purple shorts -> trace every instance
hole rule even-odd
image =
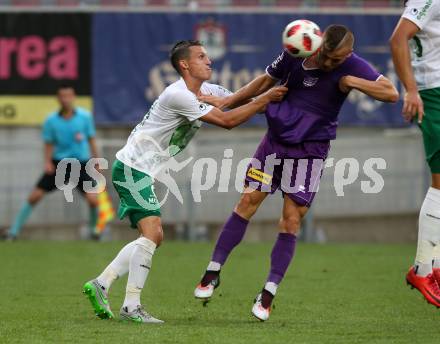
[[[246,171],[245,184],[250,187],[259,191],[273,193],[278,189],[289,196],[297,205],[310,207],[318,188],[324,166],[330,147],[330,141],[307,141],[292,145],[287,145],[277,142],[267,133],[262,140],[254,155],[253,159]]]

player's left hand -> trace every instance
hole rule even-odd
[[[286,86],[282,85],[283,86],[275,86],[271,88],[262,95],[263,97],[267,97],[268,102],[281,102],[285,96],[288,91],[288,89]]]

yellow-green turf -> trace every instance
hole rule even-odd
[[[103,243],[85,242],[15,242],[0,244],[0,343],[162,343],[230,343],[269,344],[286,343],[425,343],[440,343],[440,311],[424,302],[420,294],[404,284],[404,275],[413,258],[416,245],[313,245],[299,244],[294,261],[278,293],[270,320],[265,323],[257,322],[250,314],[252,300],[262,286],[268,271],[271,244],[242,244],[232,255],[222,274],[222,285],[217,289],[214,299],[205,307],[193,297],[193,290],[207,264],[214,243],[196,243],[166,242],[157,251],[142,299],[148,311],[167,322],[163,325],[143,325],[112,320],[100,320],[94,315],[88,299],[80,292],[84,283],[97,275],[122,247],[122,242]],[[123,299],[126,277],[115,282],[109,294],[113,311],[117,316]]]

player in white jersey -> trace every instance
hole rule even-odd
[[[405,10],[390,40],[391,50],[396,71],[405,89],[404,103],[402,111],[404,118],[409,121],[416,117],[423,134],[426,157],[432,176],[432,183],[427,193],[419,214],[419,227],[417,251],[414,265],[410,269],[406,276],[407,283],[421,292],[429,303],[440,308],[440,162],[440,0],[410,0],[405,2]]]
[[[172,157],[181,151],[192,138],[204,121],[224,128],[230,129],[244,122],[261,110],[271,101],[280,101],[288,90],[283,86],[275,87],[251,102],[226,112],[198,100],[197,96],[204,95],[228,96],[230,92],[220,86],[207,83],[212,74],[211,63],[204,47],[197,41],[183,41],[176,44],[171,51],[170,58],[172,65],[181,76],[181,79],[167,87],[154,103],[142,121],[132,132],[126,144],[116,155],[116,159],[112,169],[112,181],[120,197],[119,218],[129,217],[132,228],[138,228],[140,237],[125,246],[99,276],[84,285],[83,291],[89,298],[97,316],[105,319],[114,317],[109,305],[108,290],[115,280],[128,272],[128,277],[125,300],[120,312],[121,319],[144,323],[161,323],[162,321],[153,317],[146,312],[141,305],[140,296],[151,266],[153,254],[163,239],[160,212],[160,204],[154,192],[154,181],[167,173],[167,168],[176,162]]]

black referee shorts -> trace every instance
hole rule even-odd
[[[55,179],[56,173],[51,174],[45,173],[41,177],[36,185],[36,187],[40,188],[47,192],[50,192],[56,189]],[[80,162],[81,168],[78,184],[76,188],[83,193],[85,193],[83,183],[86,181],[90,181],[94,182],[93,185],[97,182],[91,177],[87,174],[85,167],[87,162]],[[64,181],[64,184],[69,184],[72,164],[68,164],[66,170]],[[56,160],[52,160],[53,163],[56,169],[60,161]]]

